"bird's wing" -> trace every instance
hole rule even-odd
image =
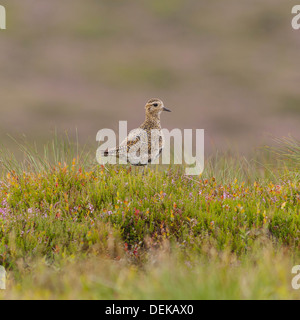
[[[128,136],[121,142],[117,148],[108,150],[107,155],[113,155],[118,157],[126,161],[129,160],[130,163],[136,164],[140,163],[145,164],[153,161],[158,157],[161,152],[164,142],[164,138],[162,134],[161,130],[152,130],[151,134],[145,130],[140,128],[138,128],[129,132]]]
[[[147,132],[141,128],[137,128],[129,132],[128,136],[121,142],[118,148],[117,148],[119,153],[123,152],[127,152],[127,153],[131,152],[137,148],[142,148],[146,146],[148,146],[148,141]]]
[[[131,131],[125,140],[119,145],[118,152],[118,156],[127,160],[132,164],[147,164],[148,160],[148,136],[146,131],[140,128],[138,128]]]

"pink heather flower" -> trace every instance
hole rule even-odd
[[[0,215],[2,215],[5,219],[6,216],[6,212],[7,214],[6,209],[2,208],[0,208],[0,209]]]
[[[91,213],[95,212],[94,211],[94,208],[92,204],[90,203],[89,202],[88,207]]]
[[[8,215],[9,211],[8,204],[7,205],[7,200],[5,199],[3,199],[1,203],[2,207],[1,209],[0,207],[0,215],[4,216],[2,217],[4,218]]]

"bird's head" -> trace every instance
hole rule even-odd
[[[151,99],[145,104],[146,115],[152,117],[159,117],[162,111],[172,112],[171,111],[165,107],[164,106],[163,102],[159,99]]]

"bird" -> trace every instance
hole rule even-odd
[[[103,154],[103,157],[114,156],[134,166],[145,166],[153,162],[158,158],[162,151],[164,146],[164,137],[162,131],[160,119],[161,114],[163,111],[167,112],[171,112],[171,110],[165,107],[161,99],[152,98],[145,104],[145,121],[137,128],[132,130],[124,140],[120,143],[118,147],[106,150]]]

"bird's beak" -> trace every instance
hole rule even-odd
[[[171,112],[171,110],[165,107],[163,107],[163,111],[170,112]]]

